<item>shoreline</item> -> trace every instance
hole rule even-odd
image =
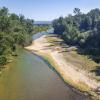
[[[41,57],[46,60],[46,61],[50,63],[50,64],[57,72],[62,78],[64,81],[66,83],[78,90],[84,93],[88,93],[90,95],[94,97],[98,97],[99,99],[99,97],[93,90],[97,87],[99,86],[99,82],[98,84],[94,81],[90,79],[82,73],[81,72],[76,70],[73,65],[72,65],[69,63],[63,60],[65,59],[63,58],[62,54],[58,54],[58,50],[57,50],[58,48],[62,49],[59,47],[57,47],[56,50],[53,50],[50,48],[46,48],[50,46],[47,45],[50,45],[49,42],[46,41],[46,35],[44,35],[39,38],[33,41],[32,45],[24,48],[29,51],[30,51],[35,54]],[[52,48],[54,49],[54,47]],[[59,60],[60,58],[60,62]],[[98,98],[97,100],[99,100]],[[94,83],[91,83],[92,82]]]
[[[86,96],[90,98],[90,100],[100,100],[100,99],[97,98],[97,99],[93,96],[95,95],[91,95],[91,92],[82,90],[82,88],[80,89],[75,83],[75,85],[71,83],[70,84],[70,80],[66,81],[62,75],[58,72],[52,62],[49,60],[48,59],[45,55],[44,57],[43,55],[32,51],[25,48],[26,50],[30,52],[34,55],[38,57],[44,61],[50,66],[52,66],[52,70],[54,70],[64,82],[68,87],[72,89],[72,91],[75,91],[76,93],[80,93],[80,96],[82,93],[85,97]],[[91,96],[92,96],[92,97],[91,98]]]
[[[46,63],[49,67],[51,69],[57,73],[57,74],[68,87],[72,89],[72,91],[76,91],[74,92],[82,94],[85,96],[89,96],[90,95],[86,92],[83,92],[80,90],[69,84],[67,83],[69,82],[65,82],[63,78],[58,72],[55,68],[50,62],[49,60],[48,60],[44,57],[32,51],[25,49],[34,55],[38,57]]]

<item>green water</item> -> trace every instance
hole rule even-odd
[[[51,69],[50,68],[43,60],[27,51],[23,50],[19,52],[21,53],[20,54],[16,60],[12,63],[8,69],[5,69],[5,70],[0,77],[0,100],[89,100],[87,97],[79,93],[77,93],[67,86],[57,74],[56,72]]]

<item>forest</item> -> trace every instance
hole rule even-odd
[[[80,9],[78,8],[73,9],[74,15],[69,14],[68,16],[59,18],[54,20],[53,23],[54,33],[59,35],[67,44],[73,46],[77,46],[78,48],[79,53],[88,55],[88,56],[94,60],[99,63],[100,61],[100,23],[100,9],[97,8],[92,10],[86,14],[82,13]],[[16,56],[16,52],[18,44],[19,45],[24,46],[30,44],[32,40],[32,38],[31,38],[33,34],[38,32],[47,30],[50,27],[48,26],[39,26],[33,25],[34,21],[33,19],[28,19],[26,18],[21,14],[18,15],[14,13],[9,13],[9,12],[8,8],[4,7],[2,8],[0,8],[0,65],[3,65],[9,61],[12,56]]]
[[[12,56],[17,56],[16,51],[17,51],[17,47],[20,46],[24,46],[30,44],[32,40],[32,35],[36,33],[37,32],[43,31],[48,29],[49,26],[38,26],[34,25],[36,26],[33,25],[34,21],[33,19],[28,19],[26,18],[21,14],[18,15],[14,13],[9,13],[9,12],[8,8],[4,7],[2,8],[0,8],[0,66],[4,65],[8,62],[12,60],[11,59],[14,57]]]
[[[61,17],[57,19],[56,19],[53,21],[54,33],[61,37],[63,40],[64,38],[65,43],[71,46],[75,46],[78,47],[78,52],[81,54],[87,55],[91,58],[98,63],[100,63],[100,9],[96,8],[97,9],[92,9],[91,11],[86,14],[82,13],[80,9],[78,8],[73,9],[74,15],[69,14],[69,15],[65,17]]]

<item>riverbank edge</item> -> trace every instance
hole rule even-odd
[[[19,45],[17,45],[16,55],[14,56],[12,55],[10,60],[7,60],[9,61],[5,64],[1,66],[0,71],[0,75],[2,75],[5,70],[10,68],[11,64],[15,61],[16,61],[16,60],[20,54],[20,51],[24,50],[24,47]],[[29,46],[31,44],[30,42]]]
[[[73,88],[77,91],[78,91],[84,94],[85,95],[89,96],[91,99],[92,100],[100,100],[98,97],[98,95],[90,89],[90,87],[85,84],[81,84],[77,83],[74,82],[72,78],[71,80],[70,78],[65,76],[63,72],[62,74],[62,72],[59,68],[60,66],[54,61],[50,55],[50,54],[41,53],[41,52],[33,50],[28,50],[30,49],[25,48],[26,50],[38,56],[48,62],[59,75],[63,80],[64,82]]]

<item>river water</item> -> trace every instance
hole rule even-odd
[[[39,57],[27,51],[23,50],[21,50],[18,57],[17,58],[14,62],[9,65],[9,67],[5,69],[0,77],[0,100],[89,100],[89,98],[84,95],[80,93],[77,93],[74,91],[67,85],[64,82],[54,70],[52,70],[48,64]]]

